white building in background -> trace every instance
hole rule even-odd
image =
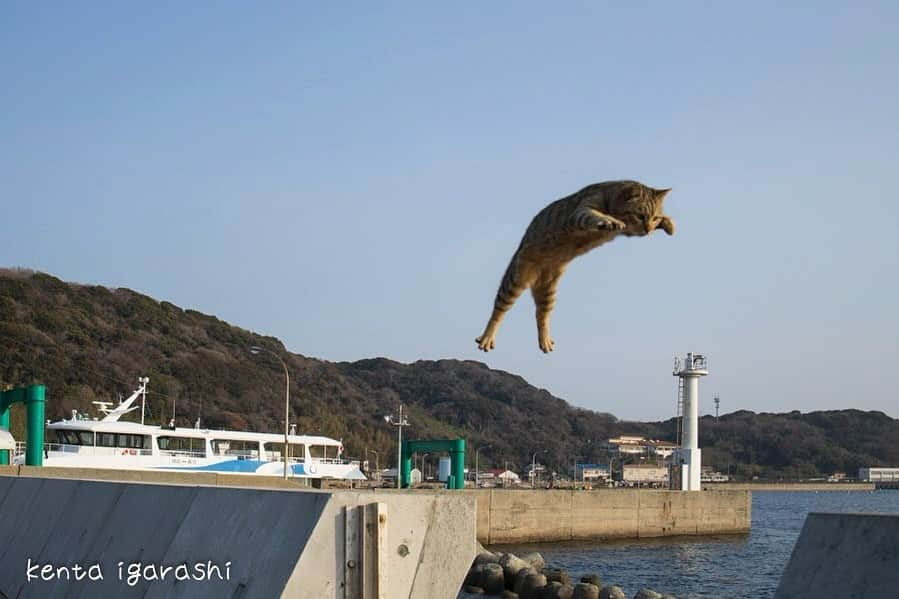
[[[899,482],[899,468],[893,467],[877,467],[873,468],[859,468],[858,480],[865,482]]]
[[[718,471],[714,471],[710,468],[703,468],[701,472],[700,478],[702,483],[708,482],[717,483],[724,482],[728,482],[730,478],[729,476]]]
[[[602,465],[582,463],[578,463],[576,471],[576,480],[587,482],[592,481],[607,480],[610,478],[609,467],[606,465]]]
[[[657,440],[634,436],[623,436],[608,439],[607,448],[610,452],[626,457],[626,456],[655,457],[663,459],[670,457],[678,447],[675,443],[667,441]]]
[[[413,468],[410,472],[410,481],[412,485],[422,484],[423,479],[421,470],[417,468]]]
[[[504,486],[508,486],[520,483],[520,477],[515,472],[508,470],[504,470],[495,476],[502,481]]]
[[[610,438],[608,441],[608,449],[613,452],[623,455],[646,455],[648,451],[646,439],[642,437],[632,436],[621,436],[616,438]]]
[[[674,454],[678,446],[674,443],[666,441],[651,440],[646,443],[649,453],[649,454],[663,459],[667,458]]]
[[[622,468],[622,482],[639,485],[643,484],[652,485],[667,485],[669,478],[668,468],[665,466],[658,466],[642,464],[625,464]]]

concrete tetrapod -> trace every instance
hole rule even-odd
[[[526,578],[531,575],[536,575],[540,573],[532,567],[528,566],[518,571],[511,590],[518,594],[522,594]]]
[[[499,561],[499,565],[503,567],[506,584],[506,588],[514,588],[514,583],[517,575],[522,569],[531,568],[530,564],[511,553],[507,553],[502,555]]]
[[[581,582],[574,585],[573,590],[572,599],[599,599],[600,594],[600,590],[598,586],[592,584]]]
[[[551,581],[543,588],[541,595],[541,599],[572,599],[573,589],[570,585],[565,585],[557,581]]]
[[[530,574],[525,577],[520,589],[519,596],[523,599],[541,599],[540,595],[541,591],[547,584],[547,580],[545,576],[541,574]]]
[[[625,594],[622,588],[617,586],[612,586],[608,587],[604,587],[600,592],[600,599],[627,599]]]

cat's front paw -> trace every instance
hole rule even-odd
[[[479,337],[475,340],[480,350],[487,352],[495,348],[495,339],[494,335],[488,335],[486,334]]]
[[[619,232],[624,230],[628,226],[622,221],[617,219],[611,218],[604,218],[599,224],[599,229],[603,230]]]
[[[670,236],[674,235],[675,230],[675,226],[673,220],[666,216],[661,218],[659,223],[656,227],[662,229]]]

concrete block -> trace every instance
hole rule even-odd
[[[843,599],[862,599],[878,597],[895,597],[899,586],[899,514],[836,514],[810,513],[806,520],[775,594],[775,599],[808,599],[822,597],[839,597]]]
[[[0,597],[200,597],[298,597],[343,599],[343,506],[379,506],[376,520],[387,528],[378,562],[385,587],[379,597],[454,599],[476,550],[474,508],[475,498],[457,493],[381,493],[346,491],[323,492],[73,480],[65,478],[41,479],[30,475],[17,477],[0,476]],[[100,567],[104,580],[75,582],[68,576],[47,581],[26,579],[27,558],[41,565]],[[199,563],[211,563],[225,579],[177,581],[171,570],[182,563],[192,568]],[[154,568],[149,579],[127,581],[131,564]],[[169,568],[167,579],[159,580],[163,566]]]

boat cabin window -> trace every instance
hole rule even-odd
[[[137,449],[150,449],[150,437],[145,435],[117,433],[98,432],[96,435],[96,445],[102,447],[113,447]]]
[[[264,446],[267,460],[272,461],[280,460],[282,455],[284,443],[275,442],[267,442]],[[290,452],[289,454],[291,459],[298,460],[303,460],[305,457],[305,446],[302,444],[289,443],[289,448]]]
[[[157,438],[159,449],[163,451],[180,452],[187,452],[193,454],[206,455],[206,444],[204,438],[175,437],[161,436]]]
[[[213,439],[211,443],[213,455],[220,456],[235,456],[254,459],[259,459],[259,445],[258,441],[223,439]]]
[[[55,435],[57,442],[62,444],[75,445],[83,445],[94,446],[94,434],[90,431],[66,430],[57,430],[52,431]]]
[[[339,452],[339,446],[333,445],[309,445],[310,456],[316,458],[323,458],[334,459],[338,458]]]

